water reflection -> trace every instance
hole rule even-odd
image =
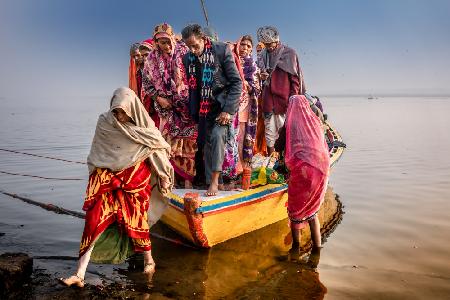
[[[128,283],[135,289],[142,292],[142,297],[147,293],[158,294],[173,298],[228,298],[251,299],[261,296],[272,298],[322,299],[328,289],[319,280],[318,268],[320,257],[320,250],[309,252],[311,243],[308,239],[309,234],[302,234],[303,238],[300,254],[307,254],[303,260],[288,260],[290,245],[289,241],[290,229],[286,219],[272,225],[217,245],[208,250],[202,249],[195,250],[180,246],[174,245],[162,240],[153,239],[153,252],[157,266],[155,275],[147,278],[142,274],[143,262],[142,258],[135,258],[129,262],[128,269],[120,269],[119,273],[126,276]],[[342,205],[329,187],[322,208],[318,216],[323,226],[322,234],[325,238],[331,233],[342,218]],[[159,223],[154,230],[158,233],[173,238],[179,238],[176,233]]]

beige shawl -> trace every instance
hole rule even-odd
[[[160,181],[165,181],[170,183],[172,188],[174,181],[174,172],[169,160],[170,146],[164,139],[145,109],[140,100],[132,90],[125,87],[115,89],[110,105],[110,110],[100,115],[97,124],[91,148],[87,161],[90,174],[96,168],[107,168],[113,171],[120,171],[132,166],[146,159],[148,159],[152,169],[152,176],[155,175],[159,178],[158,182],[160,192],[165,196],[171,191],[168,189],[161,189]],[[122,123],[117,120],[113,113],[114,108],[122,108],[134,123]]]

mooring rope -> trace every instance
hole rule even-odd
[[[7,192],[0,189],[0,193],[16,199],[18,199],[27,203],[33,205],[40,207],[48,211],[54,212],[58,214],[63,214],[73,216],[81,219],[85,219],[85,214],[83,213],[71,210],[49,203],[48,204],[44,203],[12,193]],[[183,246],[194,249],[198,249],[197,247],[187,244],[178,239],[174,239],[163,236],[156,233],[150,232],[150,236],[173,243],[174,244]]]
[[[65,178],[47,177],[35,175],[25,174],[19,173],[15,173],[3,171],[0,170],[0,173],[8,175],[16,176],[29,177],[41,179],[49,180],[53,180],[72,181],[81,181],[86,179],[76,178]]]
[[[78,178],[67,178],[49,177],[37,175],[33,175],[21,173],[17,173],[0,170],[0,173],[13,176],[18,176],[35,178],[49,180],[73,181],[82,181],[86,179]],[[0,151],[30,156],[41,158],[49,159],[59,161],[71,163],[80,164],[86,165],[87,163],[83,162],[70,160],[61,158],[54,157],[41,155],[13,150],[0,148]]]
[[[0,151],[8,152],[12,153],[25,155],[48,159],[60,161],[67,162],[71,163],[80,164],[86,165],[88,163],[84,162],[76,161],[53,157],[48,156],[40,155],[29,153],[18,151],[7,149],[0,148]]]

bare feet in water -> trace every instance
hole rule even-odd
[[[155,272],[155,268],[156,266],[154,262],[152,261],[153,262],[149,262],[145,263],[144,268],[144,269],[143,273],[149,275],[154,273]]]
[[[83,278],[82,278],[77,275],[71,275],[73,276],[63,279],[65,278],[60,278],[59,281],[63,284],[69,287],[72,286],[76,286],[80,288],[83,288],[85,283]]]

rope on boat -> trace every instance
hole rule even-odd
[[[207,26],[209,26],[209,21],[206,8],[205,5],[204,0],[200,0],[201,2],[201,4],[203,12],[206,22]]]
[[[75,211],[66,209],[62,207],[49,203],[48,204],[37,201],[15,194],[0,190],[0,193],[16,199],[18,199],[29,204],[37,206],[42,208],[48,211],[54,212],[58,214],[63,214],[73,216],[81,219],[85,219],[85,214],[80,212]],[[150,236],[173,243],[173,244],[180,245],[190,248],[194,249],[198,249],[197,247],[187,244],[178,239],[174,239],[163,236],[156,233],[150,232]],[[70,260],[72,258],[68,257],[64,259]],[[42,259],[46,259],[43,256]]]
[[[72,181],[81,181],[85,179],[75,178],[62,178],[50,177],[46,177],[42,176],[25,174],[8,172],[0,170],[0,173],[8,175],[17,176],[29,177],[41,179],[49,180],[53,180]]]
[[[52,157],[48,156],[39,155],[30,153],[23,152],[12,150],[0,148],[0,151],[8,152],[12,153],[25,155],[32,156],[36,157],[49,159],[54,160],[66,162],[73,163],[86,165],[88,163],[84,162],[76,161],[59,158]]]
[[[29,204],[37,206],[49,211],[52,211],[58,214],[64,214],[69,215],[83,219],[84,219],[85,215],[86,214],[66,209],[49,203],[49,204],[44,203],[37,201],[11,193],[0,190],[0,194],[1,193],[10,197],[18,199],[23,201]]]
[[[86,163],[84,162],[69,160],[60,158],[41,155],[40,155],[13,150],[0,148],[0,151],[30,156],[41,158],[49,159],[59,161],[71,163],[80,164],[86,165]],[[51,180],[72,181],[82,181],[86,179],[76,178],[64,178],[50,177],[35,175],[26,174],[9,172],[0,170],[0,173],[8,175],[17,176],[36,178],[40,179]]]

